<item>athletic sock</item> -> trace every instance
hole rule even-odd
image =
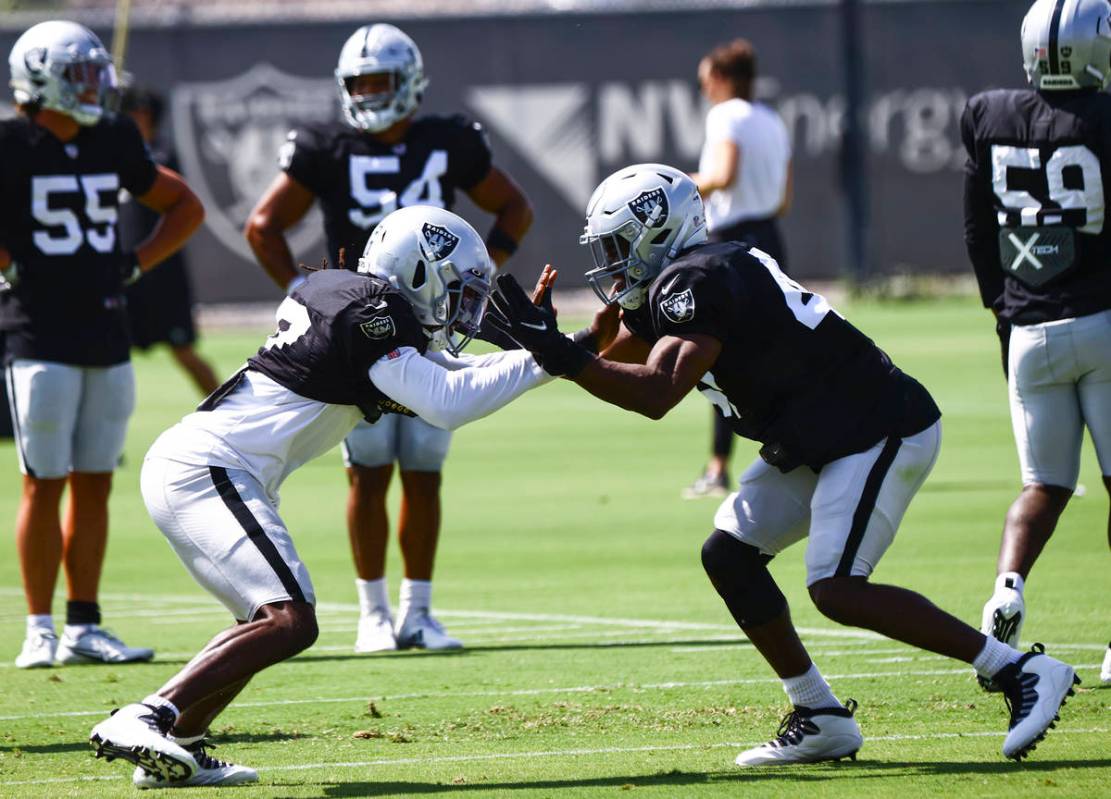
[[[26,618],[26,629],[28,634],[40,629],[54,633],[54,627],[52,614],[29,614]]]
[[[1021,652],[990,636],[985,636],[985,646],[972,662],[974,668],[982,677],[991,678],[1003,668],[1011,663],[1017,662],[1021,657]]]
[[[839,707],[840,703],[832,692],[830,687],[813,663],[808,671],[799,676],[782,679],[785,692],[793,705],[812,709],[834,707]]]
[[[401,618],[405,617],[410,608],[422,608],[426,610],[430,608],[431,581],[404,578],[401,583],[400,591],[399,614]]]
[[[359,601],[361,616],[367,616],[374,610],[389,612],[389,602],[387,581],[385,576],[374,580],[365,580],[357,578],[355,582]]]
[[[99,625],[101,620],[99,604],[95,602],[69,600],[66,604],[66,625]]]
[[[163,709],[168,710],[171,714],[175,723],[181,714],[178,708],[170,701],[154,693],[143,699],[140,703],[156,709]]]
[[[1004,572],[997,576],[995,584],[995,592],[1005,589],[1011,589],[1016,591],[1021,595],[1024,590],[1024,581],[1021,575],[1016,572]]]

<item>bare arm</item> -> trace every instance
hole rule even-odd
[[[136,198],[143,205],[159,213],[161,218],[147,238],[136,247],[135,254],[142,272],[148,271],[178,251],[202,223],[205,213],[201,203],[179,174],[163,166],[157,166],[155,181],[145,194]]]
[[[668,336],[659,340],[652,348],[645,364],[618,363],[605,358],[595,358],[575,378],[575,382],[592,394],[602,400],[653,419],[660,419],[694,388],[703,375],[712,368],[721,350],[721,341],[701,333],[683,337]]]
[[[698,188],[700,195],[705,197],[715,191],[729,187],[734,181],[739,170],[741,154],[740,149],[736,142],[729,140],[722,140],[713,145],[709,168],[705,172],[695,173],[691,175]]]
[[[775,215],[781,217],[785,216],[790,210],[793,200],[793,163],[788,160],[786,171],[786,176],[783,199]]]
[[[533,211],[531,205],[521,189],[509,175],[496,167],[491,167],[487,175],[466,193],[478,207],[496,216],[493,228],[516,242],[520,242],[531,226],[533,219]],[[495,247],[490,247],[490,256],[498,267],[502,266],[511,255],[509,251]]]
[[[599,354],[607,360],[622,363],[645,364],[652,349],[651,344],[632,333],[622,325],[611,344]]]
[[[274,282],[284,291],[298,275],[293,256],[285,236],[285,231],[301,220],[311,207],[315,197],[310,190],[287,174],[283,172],[276,177],[249,216],[244,233],[257,260]]]

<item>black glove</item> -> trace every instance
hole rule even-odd
[[[490,324],[514,340],[534,355],[545,371],[554,376],[566,375],[573,378],[579,374],[595,356],[587,350],[559,332],[549,296],[544,297],[540,306],[534,304],[516,280],[510,275],[499,275],[497,279],[498,293],[491,295],[492,310],[488,313]]]
[[[121,253],[120,270],[120,277],[121,281],[124,286],[129,286],[135,283],[143,275],[137,255],[134,250],[128,250]]]
[[[484,315],[478,332],[474,338],[490,343],[504,351],[518,350],[522,347],[512,338],[494,325],[492,317],[497,314],[491,307]]]

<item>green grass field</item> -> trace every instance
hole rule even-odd
[[[801,546],[777,559],[772,566],[816,660],[841,698],[856,698],[866,739],[858,762],[756,771],[732,766],[737,749],[771,738],[787,706],[782,688],[737,630],[702,572],[698,549],[711,528],[715,501],[682,502],[677,495],[702,466],[709,440],[707,403],[694,396],[657,424],[600,404],[571,384],[555,384],[458,433],[446,470],[445,515],[434,602],[442,621],[469,644],[462,654],[353,655],[356,598],[343,521],[345,484],[338,452],[295,473],[284,488],[282,510],[316,585],[323,633],[312,651],[261,674],[215,725],[216,755],[259,768],[262,783],[231,795],[305,797],[458,795],[511,797],[692,796],[1111,796],[1111,689],[1099,687],[1098,666],[1110,634],[1106,503],[1093,453],[1087,449],[1081,478],[1089,493],[1073,502],[1029,586],[1025,638],[1078,665],[1085,684],[1067,707],[1059,726],[1021,766],[1002,759],[1003,702],[978,691],[967,667],[828,622],[806,598]],[[107,623],[129,642],[158,648],[155,663],[123,667],[73,667],[27,673],[10,666],[22,639],[24,609],[11,534],[0,552],[0,796],[113,796],[131,795],[130,767],[93,759],[85,737],[104,711],[151,693],[229,619],[221,607],[192,582],[145,513],[137,487],[145,447],[197,401],[164,353],[138,358],[140,401],[112,502],[113,526],[102,597]],[[991,589],[1002,517],[1019,484],[995,339],[987,315],[972,300],[849,306],[841,309],[932,390],[946,414],[943,454],[875,578],[915,588],[974,624]],[[227,373],[258,345],[259,334],[211,334],[202,347]],[[11,443],[1,445],[0,519],[13,520],[20,481]],[[740,441],[735,467],[754,457],[755,447]],[[395,594],[400,571],[393,546],[389,573]]]

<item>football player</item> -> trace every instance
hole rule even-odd
[[[312,582],[277,511],[280,484],[297,467],[338,445],[360,419],[375,421],[384,414],[418,415],[444,429],[452,429],[496,410],[548,378],[529,353],[521,350],[478,357],[460,356],[460,351],[479,329],[495,269],[481,237],[467,222],[441,208],[416,206],[395,211],[378,225],[355,272],[338,269],[318,271],[299,284],[277,310],[277,329],[255,356],[195,411],[153,444],[142,469],[142,491],[150,514],[193,577],[227,607],[238,623],[218,636],[157,693],[124,708],[94,728],[90,737],[99,754],[135,762],[134,782],[140,786],[237,784],[258,779],[254,770],[217,761],[205,753],[204,735],[213,719],[258,672],[311,646],[317,635]]]
[[[1084,427],[1089,429],[1106,487],[1111,493],[1111,274],[1106,270],[1111,253],[1111,229],[1106,220],[1105,198],[1111,191],[1111,98],[1101,91],[1111,77],[1111,5],[1105,0],[1039,0],[1030,7],[1021,28],[1023,59],[1031,89],[986,91],[970,99],[961,119],[961,132],[968,155],[965,177],[965,238],[984,305],[994,313],[1003,342],[1014,435],[1019,455],[1023,488],[1005,517],[994,592],[982,611],[982,632],[1016,646],[1025,618],[1024,583],[1076,488]],[[1111,683],[1111,649],[1109,645],[1101,677]],[[977,678],[990,691],[990,676],[981,672]]]
[[[740,436],[761,442],[760,458],[742,475],[736,492],[724,499],[702,551],[703,567],[740,627],[780,677],[792,706],[774,741],[740,753],[736,762],[743,766],[835,759],[854,754],[863,743],[851,699],[842,707],[796,635],[785,599],[766,566],[785,547],[808,537],[806,560],[809,595],[821,612],[838,623],[871,629],[913,646],[971,663],[1002,685],[1011,706],[1010,727],[1003,746],[1004,756],[1020,759],[1042,738],[1074,684],[1075,670],[1036,649],[1025,654],[972,628],[907,589],[869,582],[869,576],[892,541],[907,506],[933,466],[940,447],[940,413],[929,393],[819,296],[787,277],[769,255],[740,243],[707,243],[702,200],[694,183],[679,170],[653,163],[621,169],[601,184],[590,199],[582,242],[590,247],[596,266],[586,276],[600,298],[622,308],[623,325],[613,340],[598,316],[592,336],[603,357],[590,350],[591,338],[561,336],[551,311],[530,304],[510,277],[498,278],[505,299],[495,298],[490,321],[535,354],[548,372],[566,376],[600,399],[654,419],[661,418],[694,388],[702,392]]]
[[[259,262],[280,287],[295,288],[299,280],[284,233],[318,200],[323,211],[330,263],[343,265],[343,254],[359,253],[376,225],[395,208],[420,204],[451,209],[460,190],[478,206],[496,216],[485,243],[496,265],[506,262],[532,222],[530,203],[509,176],[493,165],[486,135],[478,124],[460,116],[415,116],[428,83],[418,47],[406,34],[392,25],[378,24],[360,27],[343,45],[335,73],[345,121],[293,130],[280,155],[282,171],[254,209],[245,232]],[[373,424],[361,422],[343,444],[350,489],[347,514],[361,612],[355,651],[368,652],[406,647],[448,649],[462,646],[430,613],[433,568],[441,517],[440,492],[442,466],[449,448],[450,433],[419,418],[394,415]],[[404,566],[398,617],[394,624],[385,579],[386,550],[389,536],[386,497],[396,462],[403,489],[397,532]]]
[[[72,22],[50,21],[33,26],[16,41],[8,59],[18,116],[0,123],[0,314],[9,401],[15,426],[23,490],[15,527],[23,583],[29,608],[26,639],[15,664],[23,668],[87,662],[119,663],[151,659],[152,649],[128,647],[100,626],[98,591],[108,529],[108,497],[134,403],[134,382],[129,353],[123,286],[176,252],[203,220],[203,207],[178,174],[154,163],[131,119],[105,112],[117,84],[109,55],[93,32]],[[122,249],[117,233],[118,195],[124,189],[161,217],[153,232],[132,249]],[[67,581],[66,622],[60,644],[54,630],[51,607],[60,564]],[[59,519],[59,503],[68,484],[69,498],[64,520]]]

